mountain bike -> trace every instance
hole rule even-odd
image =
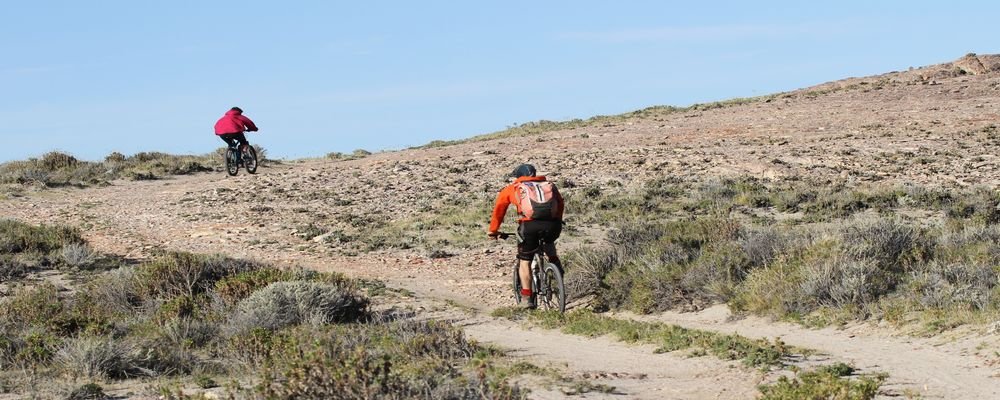
[[[245,146],[241,152],[239,143],[234,141],[235,144],[229,145],[226,151],[226,165],[227,173],[231,176],[236,176],[241,166],[245,167],[248,173],[253,174],[257,171],[258,161],[256,151],[252,145]]]
[[[550,310],[557,310],[561,313],[565,312],[566,297],[562,274],[556,265],[548,261],[544,251],[546,242],[542,239],[539,244],[538,249],[532,257],[531,264],[532,300]],[[520,295],[521,287],[519,260],[515,263],[513,277],[513,286],[515,302],[519,304],[522,300]],[[500,232],[498,237],[505,240],[514,234]]]

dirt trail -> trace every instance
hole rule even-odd
[[[213,173],[152,182],[132,182],[85,190],[49,190],[34,195],[0,202],[0,215],[35,223],[64,223],[84,227],[88,239],[100,250],[141,258],[156,248],[221,253],[239,257],[250,257],[323,270],[336,270],[360,277],[385,279],[391,285],[412,290],[418,297],[441,306],[448,299],[481,311],[455,320],[474,338],[508,348],[538,364],[556,366],[571,376],[617,387],[610,399],[624,394],[631,398],[754,398],[757,386],[766,376],[710,357],[688,358],[678,355],[653,354],[651,348],[621,344],[606,338],[588,339],[540,329],[527,329],[511,322],[484,317],[486,311],[509,302],[505,264],[473,270],[485,259],[508,259],[513,255],[503,244],[487,254],[460,255],[442,262],[406,254],[385,254],[351,257],[309,251],[300,246],[301,240],[288,233],[287,215],[277,212],[255,223],[190,218],[192,206],[184,199],[194,193],[214,193],[299,171],[309,165],[287,165],[263,169],[260,175],[228,179]],[[925,398],[997,398],[1000,394],[1000,381],[990,360],[979,355],[970,340],[951,343],[936,343],[929,340],[890,336],[873,329],[813,330],[751,318],[733,321],[722,306],[699,313],[667,314],[650,318],[696,328],[767,338],[781,337],[788,344],[821,350],[835,360],[850,361],[867,371],[884,371],[890,373],[889,393],[918,393]],[[565,398],[563,391],[541,387],[534,389],[538,398]],[[220,200],[219,215],[227,215],[225,200]],[[469,280],[470,271],[477,272],[477,279]],[[990,336],[981,342],[996,341]],[[262,240],[266,245],[251,244]]]
[[[833,359],[849,362],[864,370],[881,370],[892,374],[885,388],[898,393],[918,393],[924,398],[973,399],[1000,399],[1000,365],[993,349],[997,348],[998,340],[994,334],[985,335],[966,332],[959,336],[945,336],[933,338],[907,337],[887,328],[874,327],[869,324],[854,324],[841,329],[830,328],[810,329],[791,324],[771,321],[757,317],[734,318],[726,306],[719,305],[697,313],[680,313],[670,312],[655,316],[626,316],[637,319],[662,321],[690,328],[738,334],[755,338],[779,338],[787,343],[817,350],[828,355]]]

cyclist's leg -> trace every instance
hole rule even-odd
[[[241,132],[239,133],[234,134],[234,138],[239,142],[240,146],[240,150],[242,151],[248,147],[249,147],[249,143],[247,139],[246,138],[244,133]]]
[[[539,249],[540,237],[542,225],[537,221],[528,221],[520,224],[517,232],[518,240],[518,255],[520,270],[519,272],[522,283],[522,297],[530,297],[535,289],[531,284],[531,272],[530,267],[531,261]]]
[[[230,135],[232,134],[225,134],[223,135],[219,135],[219,138],[223,140],[227,145],[229,147],[234,147],[235,145],[235,139]]]
[[[562,221],[546,221],[547,228],[542,235],[544,237],[545,241],[544,251],[549,261],[556,266],[561,274],[565,274],[560,261],[555,244],[561,233],[562,227]]]

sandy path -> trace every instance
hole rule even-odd
[[[841,329],[828,328],[814,329],[753,317],[734,319],[726,306],[716,306],[698,313],[676,313],[670,312],[655,316],[628,316],[632,318],[661,321],[691,328],[733,333],[756,338],[780,338],[787,343],[818,350],[838,360],[849,362],[864,370],[883,370],[891,374],[886,388],[900,393],[907,391],[920,394],[924,398],[973,399],[1000,399],[1000,371],[996,354],[989,350],[997,347],[998,338],[994,335],[973,334],[956,337],[918,338],[902,336],[888,329],[879,329],[867,324],[857,324]]]

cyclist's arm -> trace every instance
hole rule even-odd
[[[258,130],[257,126],[248,117],[241,115],[237,115],[237,118],[242,122],[245,127],[247,132],[248,131],[253,132]]]
[[[510,204],[510,195],[513,190],[513,186],[509,185],[502,190],[497,196],[495,206],[491,216],[491,220],[488,232],[491,233],[499,232],[500,226]]]
[[[559,207],[555,216],[557,220],[562,221],[563,219],[563,214],[565,210],[565,202],[563,198],[557,188],[554,188],[554,198],[558,201]]]

